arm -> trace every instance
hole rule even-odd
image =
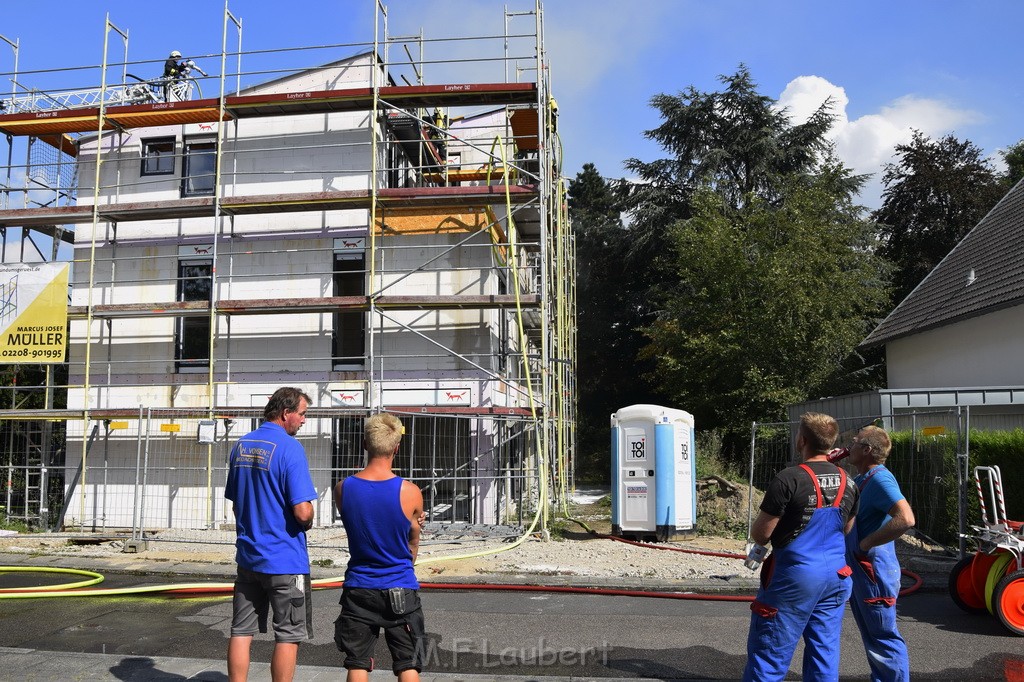
[[[889,509],[890,520],[881,527],[861,540],[859,546],[860,550],[865,552],[874,547],[888,543],[898,538],[915,525],[916,521],[912,510],[906,499],[900,499]]]
[[[409,545],[414,564],[417,559],[421,529],[421,524],[424,516],[422,492],[414,483],[406,480],[402,484],[400,495],[401,505],[406,516],[411,522],[409,534]]]
[[[780,517],[773,516],[761,510],[751,526],[751,538],[756,544],[764,545],[768,545],[772,533],[778,524]]]
[[[848,535],[854,528],[856,521],[857,514],[859,513],[860,501],[860,497],[859,490],[856,485],[851,485],[847,490],[848,493],[852,491],[855,495],[852,506],[849,512],[849,516],[844,528],[844,534]]]
[[[293,506],[292,511],[293,515],[298,522],[305,530],[309,530],[313,526],[314,510],[312,503],[307,501]]]
[[[343,484],[344,480],[341,480],[336,483],[334,490],[334,499],[337,510],[340,516],[342,509],[342,492]]]

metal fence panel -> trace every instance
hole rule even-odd
[[[959,447],[962,430],[961,413],[955,410],[907,413],[891,417],[890,434],[893,440],[893,449],[886,463],[899,482],[903,493],[914,510],[919,531],[946,544],[955,542],[960,487],[956,467],[956,453],[965,451]],[[795,448],[798,421],[753,425],[749,481],[752,487],[763,491],[778,471],[799,461]],[[841,432],[836,446],[848,446],[860,428],[881,417],[876,414],[838,420]],[[752,508],[748,520],[748,531],[757,510]],[[843,465],[850,474],[857,473],[844,461]]]
[[[210,420],[192,410],[140,409],[137,417],[118,420],[60,420],[54,441],[61,449],[46,460],[57,462],[52,506],[61,508],[54,521],[53,528],[128,535],[137,540],[214,544],[234,542],[234,520],[230,504],[224,497],[230,451],[237,439],[257,427],[263,411],[256,409]],[[399,415],[407,430],[396,459],[395,471],[422,488],[429,521],[440,524],[499,525],[522,526],[524,513],[537,502],[536,433],[528,419],[512,415],[444,415],[419,413]],[[311,546],[344,546],[345,536],[333,502],[334,484],[365,466],[362,438],[365,411],[333,409],[310,413],[297,438],[305,449],[317,495],[314,501],[315,527],[309,537]],[[15,454],[25,450],[16,421],[3,423],[9,485],[7,506],[27,507],[25,519],[39,521],[39,512],[29,504],[25,484],[45,468]]]

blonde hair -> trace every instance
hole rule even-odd
[[[872,458],[875,464],[881,465],[886,461],[891,451],[892,443],[889,435],[884,429],[874,425],[870,425],[861,429],[858,434],[859,440],[867,445],[870,449]]]
[[[809,412],[801,416],[800,431],[809,447],[816,453],[823,453],[833,449],[838,436],[839,430],[837,422],[832,416],[826,414]]]
[[[400,420],[392,414],[386,413],[379,413],[371,416],[365,421],[364,430],[364,447],[370,458],[392,455],[398,447],[404,433],[404,428]]]

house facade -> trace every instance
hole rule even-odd
[[[538,457],[565,445],[572,408],[571,232],[556,199],[558,160],[549,141],[548,83],[489,82],[432,85],[399,80],[378,46],[214,98],[101,107],[74,134],[78,202],[64,211],[34,207],[0,216],[8,224],[61,220],[74,226],[74,262],[69,310],[67,412],[82,428],[67,441],[64,525],[86,527],[217,527],[232,521],[221,493],[229,444],[255,424],[268,396],[280,385],[298,386],[314,398],[311,417],[301,434],[320,495],[316,518],[326,526],[336,521],[329,494],[334,482],[362,465],[359,422],[370,411],[389,409],[406,419],[402,472],[422,485],[435,520],[502,523],[538,474],[566,467]]]

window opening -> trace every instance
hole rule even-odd
[[[150,139],[142,141],[142,160],[141,175],[166,175],[175,173],[175,137]]]
[[[334,369],[361,368],[364,362],[366,339],[366,313],[360,310],[355,311],[341,311],[334,313],[332,352]],[[334,296],[366,296],[365,253],[360,250],[343,250],[334,254],[333,285]],[[357,242],[362,245],[362,239]]]
[[[198,196],[209,196],[214,194],[214,190],[216,166],[216,142],[212,140],[203,140],[201,141],[188,141],[184,142],[182,189],[181,193],[183,197]]]
[[[196,316],[184,316],[177,319],[175,342],[175,372],[187,372],[206,368],[209,361],[210,316],[204,313]],[[193,301],[203,301],[212,305],[212,259],[191,260],[179,260],[177,298],[178,302]]]

